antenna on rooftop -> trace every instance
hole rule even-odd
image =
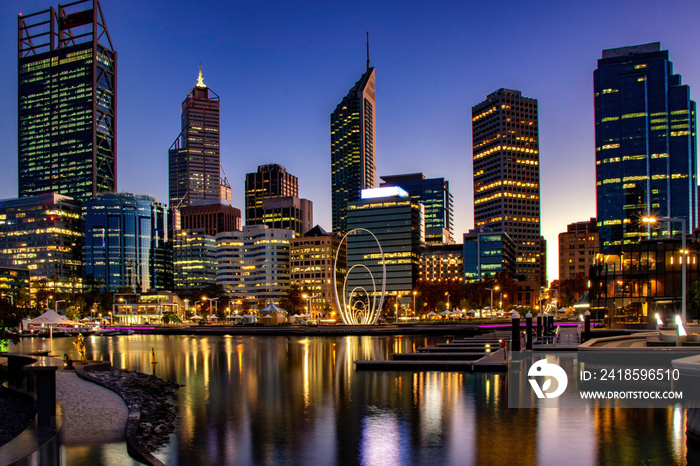
[[[367,56],[366,65],[368,71],[370,66],[369,49],[369,31],[366,31],[366,42]]]

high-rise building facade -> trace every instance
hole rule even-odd
[[[541,258],[539,157],[538,104],[536,99],[523,97],[520,91],[501,88],[488,96],[486,100],[472,107],[473,162],[474,184],[474,222],[476,227],[486,227],[495,232],[506,232],[516,244],[516,275],[538,284],[542,283],[542,269],[545,265]]]
[[[314,315],[319,314],[326,317],[339,317],[338,310],[336,304],[333,283],[333,274],[335,274],[336,283],[343,283],[346,271],[346,242],[341,243],[341,237],[337,234],[328,233],[317,225],[300,237],[296,237],[290,240],[290,260],[291,284],[296,284],[307,297],[310,307],[309,311]],[[337,268],[333,268],[337,252],[338,258]]]
[[[98,0],[84,0],[31,14],[18,16],[18,184],[19,198],[51,192],[70,196],[79,201],[83,201],[98,193],[115,191],[117,186],[117,57]]]
[[[241,230],[241,214],[240,210],[227,204],[218,202],[204,204],[196,203],[187,207],[179,208],[177,213],[179,221],[176,226],[176,230],[199,230],[205,234],[213,236],[219,233],[229,231]]]
[[[204,84],[200,65],[199,77],[195,86],[188,93],[181,106],[181,132],[169,150],[169,202],[172,207],[190,206],[197,201],[216,201],[225,196],[227,180],[221,178],[220,157],[220,97]]]
[[[83,210],[85,229],[84,258],[85,264],[85,278],[88,285],[114,292],[120,288],[128,288],[136,292],[145,292],[152,289],[169,289],[171,284],[167,273],[166,252],[167,232],[166,206],[158,203],[154,197],[127,193],[110,193],[99,195],[85,203]]]
[[[421,250],[424,245],[424,234],[423,205],[411,199],[407,192],[397,187],[388,187],[363,190],[361,200],[348,204],[347,225],[348,231],[359,228],[371,231],[381,246],[386,263],[386,295],[394,295],[411,293],[419,276]],[[347,237],[347,266],[349,271],[354,265],[362,265],[347,276],[347,291],[363,288],[370,295],[377,297],[381,294],[381,285],[383,277],[381,251],[374,238],[368,233],[360,231]],[[375,292],[370,272],[377,287]]]
[[[265,225],[245,225],[241,231],[218,233],[216,237],[217,283],[223,286],[226,293],[236,306],[245,302],[253,306],[264,306],[271,302],[279,305],[281,299],[285,297],[289,289],[290,281],[289,244],[295,233],[290,230],[269,228]]]
[[[642,221],[642,217],[651,216],[685,219],[688,232],[697,227],[697,180],[696,105],[690,98],[690,88],[681,83],[681,76],[673,73],[668,51],[661,51],[659,42],[648,44],[604,50],[594,73],[596,150],[597,217],[601,249],[607,253],[619,253],[625,245],[635,244],[642,238],[681,230],[680,223],[663,224],[661,229],[649,229]]]
[[[14,199],[0,200],[0,266],[28,268],[30,274],[32,294],[42,289],[63,292],[81,291],[83,274],[82,259],[83,229],[80,204],[69,197],[57,194],[44,194],[36,196]]]
[[[516,269],[516,245],[507,233],[499,231],[492,231],[488,228],[478,227],[463,235],[463,268],[465,281],[479,280],[490,277],[494,277],[496,273],[506,273],[510,276],[514,276]]]
[[[375,71],[374,67],[369,67],[369,58],[366,71],[337,106],[330,117],[331,127],[331,169],[332,225],[333,231],[343,234],[348,230],[346,220],[348,204],[360,200],[361,190],[376,187],[376,175]]]
[[[293,230],[297,237],[303,235],[313,227],[313,202],[307,199],[301,199],[295,196],[280,197],[264,199],[262,203],[263,218],[262,223],[272,228],[277,228]]]
[[[285,167],[277,164],[258,165],[257,172],[246,174],[245,197],[245,219],[246,225],[257,225],[264,224],[264,218],[263,201],[266,199],[289,196],[298,196],[298,178],[286,171]]]
[[[559,245],[559,281],[575,278],[579,273],[588,279],[590,268],[594,265],[596,256],[599,251],[599,236],[595,218],[592,218],[588,221],[578,222],[567,225],[567,231],[560,233],[558,237]]]
[[[449,190],[449,182],[443,178],[426,179],[424,173],[416,173],[403,175],[381,176],[382,182],[380,187],[398,186],[408,192],[411,198],[424,205],[425,217],[425,243],[438,243],[447,244],[454,243],[453,227],[454,223],[453,212],[453,197]]]
[[[175,290],[188,292],[216,284],[217,263],[216,258],[216,238],[199,230],[181,230],[176,233],[173,243],[173,278]]]

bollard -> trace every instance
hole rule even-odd
[[[526,315],[526,350],[532,350],[533,339],[532,324],[532,315],[529,311]]]
[[[512,328],[511,341],[512,351],[520,351],[520,317],[517,311],[514,311],[512,315]]]
[[[588,341],[590,338],[590,333],[591,315],[590,311],[586,310],[584,314],[584,341]]]
[[[543,335],[543,327],[542,329],[543,323],[543,316],[541,311],[537,316],[537,320],[536,335],[538,339],[542,337]]]

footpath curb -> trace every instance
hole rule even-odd
[[[124,401],[128,409],[128,415],[126,427],[126,440],[128,453],[134,458],[149,465],[156,466],[165,466],[165,464],[145,449],[138,441],[136,436],[140,421],[140,410],[138,404],[130,402],[128,393],[113,385],[105,382],[89,374],[90,371],[99,371],[112,369],[111,364],[105,361],[81,366],[75,366],[75,370],[78,377],[106,388],[118,394]]]

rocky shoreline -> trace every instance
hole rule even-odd
[[[136,439],[145,450],[152,452],[169,442],[169,433],[174,432],[177,415],[175,406],[172,400],[179,387],[177,383],[165,381],[157,377],[134,371],[112,369],[108,371],[92,371],[88,373],[106,385],[116,387],[121,393],[128,407],[137,406],[140,412],[139,426],[136,435]]]

